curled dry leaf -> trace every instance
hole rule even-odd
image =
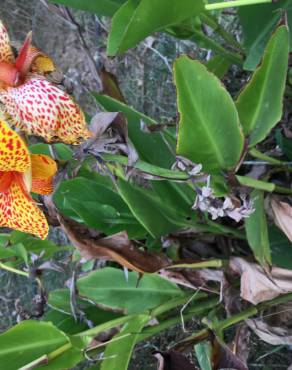
[[[172,350],[165,352],[156,351],[154,354],[158,361],[158,370],[198,370],[198,368],[194,365],[183,355],[179,352]]]
[[[85,259],[100,259],[113,260],[122,265],[132,270],[142,273],[153,273],[169,265],[170,261],[165,255],[143,251],[138,248],[130,241],[126,232],[122,232],[103,238],[91,234],[89,229],[73,221],[58,215],[58,218],[61,226],[68,236],[73,245],[77,248]]]
[[[288,238],[292,243],[292,208],[288,203],[280,201],[277,197],[273,197],[271,200],[271,205],[273,212],[274,216],[274,220],[276,224],[283,232]]]
[[[275,267],[273,267],[268,275],[260,265],[254,263],[250,263],[239,257],[235,257],[230,260],[230,269],[241,275],[241,281],[240,294],[243,299],[255,304],[272,299],[282,294],[292,292],[292,271],[290,270]]]
[[[237,350],[235,346],[231,350],[223,341],[218,338],[214,338],[212,345],[212,368],[215,370],[226,369],[245,370],[249,370],[244,360],[239,357]]]
[[[252,329],[254,333],[260,337],[261,339],[267,343],[274,345],[291,345],[292,343],[292,330],[285,329],[284,327],[276,327],[268,325],[268,324],[261,320],[257,319],[249,319],[247,320],[246,321],[247,325]]]

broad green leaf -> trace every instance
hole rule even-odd
[[[67,334],[73,335],[88,329],[88,327],[85,322],[82,322],[76,321],[74,317],[72,316],[56,310],[48,310],[42,318],[42,321],[49,322],[50,322],[56,327]]]
[[[111,188],[100,182],[78,177],[72,180],[63,181],[54,196],[54,201],[56,205],[62,213],[74,219],[78,222],[84,223],[89,227],[95,228],[109,234],[111,234],[126,230],[130,237],[137,237],[145,234],[145,231],[133,216],[129,208],[120,196]]]
[[[181,227],[181,219],[179,214],[176,209],[156,196],[155,194],[148,189],[138,187],[120,179],[118,182],[119,191],[121,196],[128,205],[133,214],[145,229],[154,237],[158,237],[167,234],[180,228]]]
[[[116,369],[123,370],[127,370],[128,366],[135,344],[139,340],[140,334],[143,328],[151,318],[149,315],[137,315],[137,317],[132,319],[130,322],[126,323],[118,334],[114,336],[109,344],[108,344],[104,353],[104,359],[101,365],[101,370],[111,370]]]
[[[245,135],[249,136],[249,146],[253,146],[264,139],[270,131],[278,122],[282,115],[283,97],[287,72],[289,44],[288,35],[288,30],[286,26],[280,26],[269,41],[260,67],[256,70],[251,79],[239,95],[236,104]]]
[[[30,152],[36,154],[44,154],[52,157],[52,154],[51,149],[56,156],[58,160],[63,161],[67,161],[71,159],[72,159],[73,153],[69,146],[62,143],[50,144],[41,143],[37,143],[37,144],[30,145],[29,148]]]
[[[220,80],[227,72],[231,65],[231,62],[227,59],[224,57],[220,55],[215,55],[215,56],[205,63],[205,65],[209,71],[216,75]]]
[[[49,240],[40,240],[39,238],[35,238],[27,234],[17,231],[11,232],[10,243],[13,244],[22,244],[25,248],[28,253],[33,253],[37,255],[42,254],[43,258],[47,259],[53,256],[55,253],[67,250],[70,250],[74,247],[66,246],[59,246]]]
[[[124,310],[128,313],[143,313],[149,309],[153,308],[173,298],[185,294],[175,285],[155,274],[144,274],[141,280],[138,283],[138,274],[130,271],[127,278],[122,270],[114,268],[105,268],[95,271],[82,278],[78,279],[77,284],[78,291],[80,295],[97,303],[110,308]]]
[[[216,76],[207,71],[206,67],[199,62],[192,60],[186,56],[181,56],[176,60],[174,68],[174,77],[177,90],[178,109],[180,114],[180,118],[177,147],[177,153],[188,158],[194,162],[202,164],[204,172],[213,172],[217,173],[221,170],[234,168],[239,160],[243,147],[244,138],[239,123],[239,117],[231,97]]]
[[[244,39],[244,45],[247,52],[247,57],[243,67],[248,70],[254,70],[261,60],[264,50],[273,31],[280,20],[283,13],[282,13],[281,9],[287,9],[291,4],[290,0],[281,0],[271,4],[263,4],[239,7],[238,11],[240,22],[242,26]],[[288,12],[288,20],[291,21],[292,16],[291,9]]]
[[[266,266],[267,264],[271,265],[271,255],[269,239],[267,222],[264,207],[264,195],[263,191],[258,190],[254,190],[251,194],[251,199],[253,202],[253,206],[255,210],[245,221],[245,226],[247,238],[249,245],[252,250],[255,257],[262,266]]]
[[[211,360],[212,354],[212,350],[211,346],[209,342],[202,342],[196,345],[195,346],[195,351],[196,357],[199,363],[201,370],[212,370],[212,364]]]
[[[54,309],[66,314],[71,315],[72,313],[70,294],[70,290],[68,289],[58,289],[51,291],[49,294],[48,301],[48,305]],[[82,309],[88,308],[91,305],[87,302],[86,302],[78,297],[77,302],[79,308]]]
[[[178,1],[174,0],[128,0],[125,4],[121,6],[112,19],[112,25],[108,41],[108,46],[107,53],[111,56],[125,52],[129,48],[133,47],[145,38],[153,33],[164,29],[164,28],[181,22],[200,13],[203,9],[204,4],[202,0],[182,0]]]
[[[291,161],[292,159],[292,139],[289,139],[284,136],[279,129],[277,129],[275,135],[275,136],[277,143],[287,158]]]
[[[292,270],[292,244],[286,236],[286,235],[279,230],[276,226],[269,227],[269,235],[271,252],[273,265]]]
[[[153,133],[149,134],[142,131],[141,128],[141,122],[148,124],[156,124],[157,122],[147,116],[120,102],[108,96],[93,93],[93,95],[97,101],[106,111],[113,112],[122,112],[126,117],[128,121],[128,125],[129,137],[138,153],[140,159],[151,164],[167,168],[170,168],[175,159],[160,134],[161,133]]]
[[[51,3],[60,4],[70,7],[90,12],[95,14],[109,16],[113,16],[114,14],[119,8],[126,0],[49,0]]]
[[[69,338],[62,332],[56,328],[50,323],[28,320],[29,321],[24,321],[5,332],[0,335],[0,369],[7,370],[13,370],[18,369],[28,364],[44,355],[46,355],[70,342]]]

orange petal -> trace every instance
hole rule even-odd
[[[25,144],[18,134],[15,133],[5,122],[0,119],[0,171],[6,172],[10,171],[25,172],[30,166],[30,156],[27,148]]]
[[[6,227],[35,235],[42,239],[46,238],[49,229],[47,221],[44,215],[29,196],[24,193],[20,185],[15,181],[14,181],[7,192],[0,193],[0,227]]]
[[[29,134],[40,136],[48,141],[62,141],[69,144],[78,144],[81,138],[85,139],[89,138],[91,134],[87,127],[83,112],[67,93],[59,89],[47,80],[34,77],[25,82],[24,84],[18,87],[12,87],[0,92],[0,99],[5,107],[6,113],[10,115],[12,120],[15,125]]]
[[[14,56],[11,47],[8,33],[6,28],[0,19],[0,61],[13,62],[14,60]]]
[[[57,167],[56,163],[53,159],[46,155],[33,154],[31,155],[32,171],[32,192],[39,194],[46,195],[52,193],[53,189],[53,178],[57,171]]]

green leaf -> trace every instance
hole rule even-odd
[[[291,162],[292,159],[292,140],[287,138],[281,133],[280,129],[277,129],[275,135],[276,141],[279,146],[284,154]]]
[[[239,7],[238,10],[239,17],[243,32],[244,40],[244,45],[247,52],[247,57],[244,64],[245,69],[250,70],[254,70],[261,60],[264,50],[273,31],[280,20],[283,13],[282,14],[281,8],[287,9],[291,4],[290,0],[281,0],[271,4],[263,4]],[[288,13],[288,19],[291,20],[291,9]]]
[[[113,112],[122,112],[128,120],[128,125],[129,137],[138,153],[140,159],[151,164],[167,168],[170,168],[175,159],[160,134],[156,132],[150,134],[146,133],[141,130],[141,122],[148,124],[157,124],[157,122],[147,116],[120,102],[108,96],[93,93],[93,95],[97,101],[106,111]]]
[[[253,75],[251,79],[239,95],[236,104],[245,135],[249,135],[249,146],[253,146],[264,139],[270,131],[279,121],[282,115],[283,97],[287,72],[289,44],[288,35],[288,30],[286,26],[279,27],[270,40],[267,46],[262,63]]]
[[[264,207],[264,195],[263,191],[258,190],[254,190],[251,194],[251,199],[253,202],[253,206],[255,210],[245,221],[245,226],[247,238],[249,245],[252,250],[255,257],[262,266],[266,266],[267,264],[271,265],[271,255],[269,239],[268,234],[268,229],[266,217]]]
[[[279,230],[276,226],[269,227],[269,235],[272,258],[273,265],[292,270],[292,244],[286,236],[286,235]]]
[[[104,268],[92,272],[85,277],[78,279],[77,283],[77,287],[80,295],[97,303],[110,308],[124,310],[128,313],[142,313],[163,303],[168,301],[173,298],[184,294],[177,286],[155,274],[144,274],[138,284],[138,274],[135,272],[129,272],[128,276],[128,280],[122,270],[113,268]]]
[[[216,76],[212,75],[200,62],[192,60],[186,56],[181,56],[176,60],[174,68],[174,75],[177,92],[178,108],[180,115],[177,149],[177,153],[188,158],[196,163],[201,163],[205,172],[218,172],[223,169],[231,169],[235,167],[240,158],[243,147],[244,140],[239,123],[239,118],[234,104],[230,96]]]
[[[202,0],[187,0],[173,1],[170,5],[169,0],[128,0],[116,13],[112,20],[112,25],[108,41],[108,46],[107,53],[111,56],[125,52],[129,48],[133,47],[145,38],[153,33],[163,29],[164,28],[179,23],[184,20],[199,14],[203,9],[204,4]]]
[[[48,310],[42,318],[42,321],[49,322],[50,322],[56,327],[67,334],[73,335],[88,329],[88,326],[83,322],[76,321],[74,317],[56,310]]]
[[[224,57],[220,55],[215,55],[215,56],[205,63],[205,65],[210,72],[214,74],[220,79],[226,74],[231,65],[231,62],[227,59]]]
[[[30,145],[29,148],[30,152],[36,154],[44,154],[49,156],[52,157],[51,149],[52,151],[53,149],[54,154],[56,154],[57,159],[61,161],[68,161],[72,159],[73,153],[73,151],[66,145],[62,143],[50,144],[41,143],[37,143],[37,144]]]
[[[62,346],[66,344],[70,344],[70,340],[66,335],[56,328],[50,323],[28,320],[29,321],[24,321],[0,335],[0,362],[3,370],[13,370],[18,369],[28,364],[44,355],[46,355]]]
[[[164,235],[181,228],[181,219],[175,208],[173,208],[159,198],[152,192],[148,189],[138,187],[120,179],[118,182],[119,191],[121,196],[128,205],[133,214],[145,229],[154,237],[158,237]]]
[[[109,16],[113,16],[114,14],[119,8],[126,0],[49,0],[51,3],[60,4],[70,7],[90,12],[95,14]]]
[[[202,370],[212,370],[212,365],[211,360],[212,354],[212,350],[209,342],[203,342],[196,345],[195,346],[195,351],[197,359]]]
[[[127,370],[128,366],[135,344],[139,340],[140,334],[143,328],[151,318],[149,315],[138,315],[130,321],[126,323],[118,334],[113,337],[111,341],[107,346],[103,357],[105,358],[102,363],[100,370],[111,370],[116,369],[123,370]]]
[[[111,234],[126,230],[130,237],[137,237],[145,234],[145,229],[137,222],[136,218],[132,215],[128,206],[119,195],[111,187],[101,183],[97,178],[95,181],[85,178],[76,178],[72,180],[63,181],[57,190],[54,196],[54,201],[56,205],[61,212],[77,221],[85,224],[90,227],[95,228],[109,234]]]

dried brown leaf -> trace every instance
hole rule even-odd
[[[282,344],[287,345],[291,345],[292,343],[292,330],[288,330],[282,327],[271,326],[264,322],[264,321],[257,319],[249,319],[247,320],[246,321],[247,325],[252,329],[254,333],[260,337],[261,339],[267,343],[274,345],[280,345]]]
[[[183,355],[179,352],[172,350],[165,352],[156,351],[154,354],[158,361],[158,370],[197,370],[198,368],[194,365]]]
[[[102,90],[104,94],[109,96],[121,102],[125,102],[125,99],[119,87],[119,84],[117,79],[115,75],[109,72],[104,67],[100,70],[100,74],[102,85]]]
[[[241,276],[241,281],[240,294],[243,299],[255,304],[272,299],[278,296],[292,291],[292,271],[285,269],[273,267],[268,275],[261,266],[255,263],[250,263],[239,257],[235,257],[230,259],[230,268]]]
[[[66,233],[73,245],[75,245],[85,259],[101,259],[112,260],[132,270],[142,273],[153,273],[169,265],[171,261],[163,254],[154,253],[143,251],[135,246],[129,239],[126,232],[122,232],[106,237],[102,238],[90,234],[89,229],[73,221],[58,215],[61,226]]]
[[[292,243],[292,208],[288,203],[280,201],[277,197],[273,197],[271,200],[271,205],[274,215],[274,220],[276,224],[283,232],[288,238]]]

